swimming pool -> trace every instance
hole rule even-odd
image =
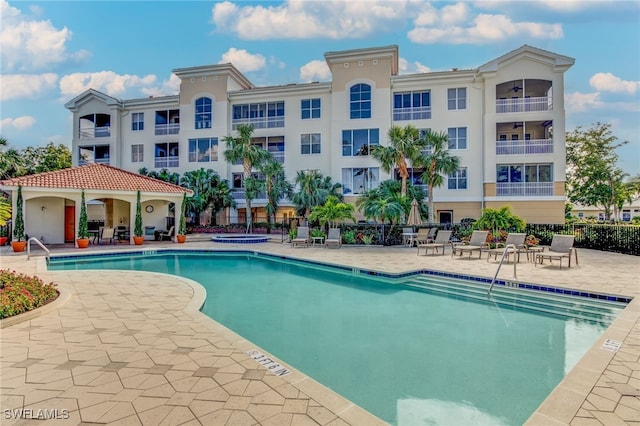
[[[394,280],[372,276],[351,268],[338,270],[248,252],[220,254],[207,253],[179,254],[52,260],[51,269],[130,269],[174,273],[199,281],[207,288],[208,298],[201,311],[388,422],[394,424],[522,424],[612,321],[623,305],[596,300],[551,297],[499,288],[493,300],[487,301],[485,284],[483,296],[475,299],[473,285],[444,277],[407,276]]]

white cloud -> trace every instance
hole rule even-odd
[[[423,1],[409,0],[398,0],[394,1],[382,0],[354,1],[334,0],[320,1],[289,0],[279,5],[272,6],[254,5],[240,7],[228,1],[216,4],[212,10],[212,20],[219,31],[236,33],[241,39],[283,39],[328,38],[332,39],[351,38],[361,38],[376,32],[397,30],[398,23],[405,24],[406,16],[416,13],[418,6]]]
[[[35,118],[31,116],[23,116],[15,118],[7,118],[0,120],[0,132],[7,128],[14,128],[18,130],[24,130],[29,128],[33,126],[36,122]]]
[[[300,69],[300,79],[305,82],[316,81],[327,81],[331,79],[331,73],[329,68],[325,61],[313,60],[304,65]]]
[[[417,61],[410,63],[405,59],[401,57],[399,60],[399,74],[403,74],[424,73],[431,72],[431,68],[422,64]]]
[[[598,73],[593,75],[589,81],[591,87],[599,91],[610,92],[634,94],[640,89],[640,81],[626,81],[621,79],[610,73]]]
[[[223,53],[219,63],[231,63],[242,72],[250,72],[259,70],[265,67],[266,59],[263,55],[257,54],[250,54],[247,50],[243,49],[230,48],[227,52]]]
[[[0,82],[0,100],[5,101],[12,99],[23,98],[33,98],[45,91],[54,88],[58,80],[58,76],[53,73],[48,73],[44,74],[16,74],[2,75]]]
[[[181,79],[172,73],[168,80],[164,80],[160,86],[154,87],[146,87],[141,89],[142,93],[148,96],[162,96],[175,95],[179,93],[180,83],[181,85]]]
[[[112,71],[102,71],[91,73],[76,73],[64,76],[60,80],[60,91],[63,96],[75,96],[90,88],[100,91],[112,96],[118,96],[124,94],[129,88],[136,88],[141,90],[146,87],[151,87],[156,81],[156,75],[149,75],[142,77],[127,74],[123,75],[119,75]]]
[[[0,0],[0,57],[5,71],[31,71],[45,69],[49,69],[54,65],[70,60],[81,60],[90,55],[87,51],[80,51],[71,53],[67,51],[66,45],[71,38],[72,34],[66,27],[59,29],[53,26],[52,22],[45,20],[35,20],[23,15],[20,10],[11,6],[4,0]]]
[[[572,112],[585,111],[589,109],[601,108],[605,105],[600,99],[600,93],[597,92],[593,93],[585,93],[576,92],[572,93],[565,93],[565,107],[568,112]]]

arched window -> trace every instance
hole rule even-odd
[[[199,129],[212,128],[212,99],[205,97],[201,97],[203,98],[198,98],[195,102],[195,128]]]
[[[369,84],[357,84],[351,87],[350,92],[350,118],[352,119],[371,118],[371,87]]]

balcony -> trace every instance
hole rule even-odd
[[[245,201],[245,192],[243,188],[239,189],[235,188],[237,189],[232,190],[232,198],[235,200]],[[253,200],[265,200],[267,199],[266,192],[260,191],[257,195]]]
[[[155,157],[154,166],[156,168],[172,168],[179,167],[179,156],[169,156],[167,157]]]
[[[102,127],[80,128],[79,133],[79,139],[91,139],[96,138],[111,137],[110,126],[104,126]]]
[[[512,113],[529,112],[548,111],[552,110],[552,101],[550,97],[544,96],[540,97],[528,97],[522,98],[500,99],[496,99],[496,113]]]
[[[496,183],[496,196],[515,197],[530,197],[553,196],[553,182],[533,182],[529,183]]]
[[[425,106],[421,107],[393,108],[393,121],[411,120],[431,119],[431,106]]]
[[[178,123],[170,123],[168,124],[156,124],[155,127],[155,135],[170,135],[179,134],[180,128],[180,124]]]
[[[533,140],[518,140],[496,141],[496,155],[514,155],[537,154],[546,154],[553,153],[553,139],[535,139]]]
[[[275,128],[285,127],[285,123],[284,116],[273,116],[269,117],[263,117],[241,118],[236,118],[232,119],[232,127],[234,130],[240,125],[251,125],[254,129]]]

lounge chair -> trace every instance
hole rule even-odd
[[[102,230],[100,240],[100,244],[104,244],[106,240],[109,240],[109,244],[114,244],[115,240],[114,236],[115,232],[114,228],[108,227],[103,227]]]
[[[553,236],[551,245],[548,251],[537,252],[534,260],[536,267],[538,263],[542,264],[545,258],[549,259],[550,263],[553,259],[558,259],[560,262],[560,270],[562,267],[562,258],[568,258],[568,267],[571,268],[571,255],[575,253],[575,262],[578,266],[578,261],[577,250],[573,247],[575,236],[573,235],[561,235],[557,234]]]
[[[174,228],[176,227],[172,226],[168,229],[169,230],[159,232],[159,234],[158,236],[160,241],[169,240],[173,237]]]
[[[473,231],[469,244],[463,245],[457,245],[453,246],[452,257],[456,254],[462,256],[465,252],[469,253],[469,259],[474,251],[478,251],[480,259],[483,250],[486,250],[490,247],[486,241],[489,231]]]
[[[527,259],[529,258],[526,244],[525,243],[526,233],[509,233],[505,242],[496,244],[496,248],[488,250],[487,263],[493,254],[494,256],[494,260],[496,260],[498,256],[503,254],[506,247],[510,245],[514,245],[515,249],[511,247],[508,250],[506,256],[507,257],[513,254],[516,259],[516,261],[520,262],[520,253],[527,253]]]
[[[326,239],[325,240],[325,248],[332,246],[339,248],[341,247],[341,235],[340,228],[329,228],[328,234]]]
[[[304,245],[306,247],[310,246],[309,245],[310,240],[309,235],[309,227],[301,226],[300,225],[297,229],[297,234],[295,238],[291,240],[291,247],[295,247],[300,245]]]
[[[419,248],[421,245],[434,242],[435,236],[438,228],[420,228],[417,233],[415,237],[416,245]]]
[[[434,252],[434,254],[437,254],[438,249],[442,247],[442,255],[444,255],[446,246],[450,244],[450,240],[452,232],[451,230],[439,230],[435,238],[432,242],[426,242],[418,245],[418,256],[420,253],[420,249],[423,248],[425,249],[425,256],[427,255],[429,250],[432,249]]]

